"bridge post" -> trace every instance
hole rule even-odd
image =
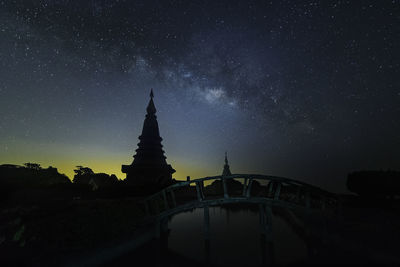
[[[156,221],[156,243],[158,247],[156,249],[156,258],[157,266],[161,266],[159,265],[164,262],[167,256],[168,248],[168,238],[169,234],[168,223],[168,217],[164,218],[162,218],[158,217]]]
[[[153,200],[154,203],[155,201],[155,204],[154,206],[155,214],[158,214],[160,212],[160,208],[159,201],[157,201],[157,199],[154,201],[154,197]]]
[[[177,205],[174,190],[173,192],[173,188],[170,192],[172,200],[173,205],[174,209]]]
[[[209,210],[209,206],[207,205],[205,206],[204,207],[204,242],[205,255],[205,259],[206,263],[209,263],[210,261],[210,223]]]
[[[168,210],[169,208],[168,202],[167,200],[166,191],[164,190],[162,190],[163,201],[164,203],[165,210]]]
[[[248,183],[247,189],[246,196],[248,199],[251,195],[251,190],[253,182],[253,178],[250,178],[249,185]]]
[[[229,196],[227,186],[226,179],[222,178],[221,177],[222,181],[224,194],[224,198],[229,198]]]
[[[273,195],[273,190],[275,183],[274,181],[270,180],[267,187],[268,189],[268,196],[266,197],[271,197],[272,199]]]
[[[204,181],[201,181],[200,184],[200,188],[201,196],[203,200],[205,199],[204,190]]]
[[[243,186],[243,190],[242,194],[245,198],[247,191],[248,178],[245,178],[244,181]]]
[[[203,199],[200,186],[200,182],[197,181],[196,184],[196,189],[198,201],[202,201]]]
[[[272,210],[270,206],[266,204],[259,204],[260,225],[260,229],[262,234],[265,234],[270,235],[272,232]]]
[[[262,235],[265,231],[265,222],[264,209],[263,204],[260,203],[259,206],[259,215],[260,227],[260,231]]]
[[[260,226],[260,242],[262,261],[262,266],[270,265],[274,265],[274,253],[272,239],[272,210],[270,206],[265,204],[259,204]]]
[[[159,216],[156,220],[155,226],[156,236],[157,238],[161,238],[164,233],[167,232],[168,232],[168,218],[159,218]]]
[[[204,211],[204,237],[205,239],[209,239],[210,237],[210,231],[209,233],[210,225],[209,208],[209,206],[207,205],[203,207]]]
[[[278,200],[279,198],[282,184],[279,182],[275,182],[276,186],[276,188],[274,194],[274,200]]]

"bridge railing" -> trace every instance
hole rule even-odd
[[[334,194],[314,186],[298,181],[282,177],[252,174],[234,174],[229,176],[218,176],[206,177],[177,183],[165,188],[159,192],[148,197],[144,201],[146,212],[148,216],[155,216],[189,203],[216,203],[216,201],[245,201],[257,200],[261,201],[266,200],[276,203],[299,207],[309,210],[319,210],[324,211],[339,212],[340,206],[340,201]],[[213,182],[206,186],[205,183]]]

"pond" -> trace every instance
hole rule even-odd
[[[168,249],[173,252],[191,259],[201,262],[207,261],[211,264],[221,266],[231,266],[235,265],[258,266],[263,263],[263,257],[267,257],[266,262],[282,265],[300,262],[306,259],[307,255],[307,247],[305,241],[298,235],[284,218],[273,214],[271,220],[272,233],[266,238],[268,242],[263,242],[263,238],[261,234],[260,219],[257,205],[242,207],[240,209],[221,206],[209,208],[210,227],[209,232],[209,245],[205,239],[204,218],[204,210],[200,208],[173,216],[168,223],[169,232],[168,239]]]
[[[174,215],[155,229],[162,229],[159,239],[153,239],[142,246],[115,258],[110,264],[114,266],[131,266],[132,262],[147,266],[260,266],[271,265],[292,266],[308,264],[366,264],[376,263],[372,253],[351,240],[346,238],[347,234],[343,231],[343,227],[335,217],[326,217],[276,206],[253,204],[236,203],[222,206],[212,206],[208,208],[209,228],[206,227],[207,218],[205,208],[198,208]],[[260,216],[260,210],[265,211],[270,216]]]

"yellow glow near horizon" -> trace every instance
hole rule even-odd
[[[74,169],[79,165],[91,168],[96,173],[101,173],[114,174],[120,179],[125,179],[125,175],[121,171],[121,164],[130,164],[132,161],[132,155],[107,151],[97,147],[82,147],[78,145],[54,144],[34,144],[21,141],[12,147],[8,148],[6,155],[2,154],[0,160],[0,164],[11,164],[22,165],[27,162],[38,163],[44,168],[51,166],[57,168],[59,172],[65,174],[72,180],[74,176]],[[210,173],[205,167],[199,166],[195,163],[189,162],[185,159],[172,157],[167,159],[168,163],[177,171],[173,174],[173,178],[177,180],[185,180],[188,175],[193,179],[217,174]]]
[[[46,160],[43,159],[39,160],[10,160],[6,162],[2,162],[1,164],[11,164],[22,165],[27,162],[31,162],[40,164],[44,168],[51,166],[57,168],[59,173],[67,175],[69,179],[73,180],[74,174],[74,169],[79,165],[91,168],[95,173],[101,173],[114,174],[120,179],[125,179],[125,174],[121,172],[121,166],[125,162],[117,161],[106,161],[93,159],[86,161],[75,162],[64,161],[56,159],[52,159]],[[173,165],[173,168],[177,171],[173,174],[173,178],[177,180],[186,180],[186,176],[191,176],[191,180],[192,179],[203,177],[207,175],[204,170],[198,170],[186,168],[183,166],[177,165]]]

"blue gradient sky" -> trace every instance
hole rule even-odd
[[[33,2],[20,0],[0,2],[0,163],[37,162],[45,166],[53,165],[72,178],[74,165],[83,165],[93,168],[97,172],[115,173],[119,178],[123,178],[120,167],[131,162],[141,130],[150,89],[154,88],[158,119],[168,162],[177,170],[174,178],[183,179],[188,175],[194,177],[221,174],[224,154],[228,150],[232,173],[259,173],[291,177],[335,191],[344,191],[347,172],[361,169],[399,168],[398,156],[400,123],[399,40],[399,1],[393,1],[249,1],[171,1],[124,1],[98,0],[81,3],[66,0]]]

